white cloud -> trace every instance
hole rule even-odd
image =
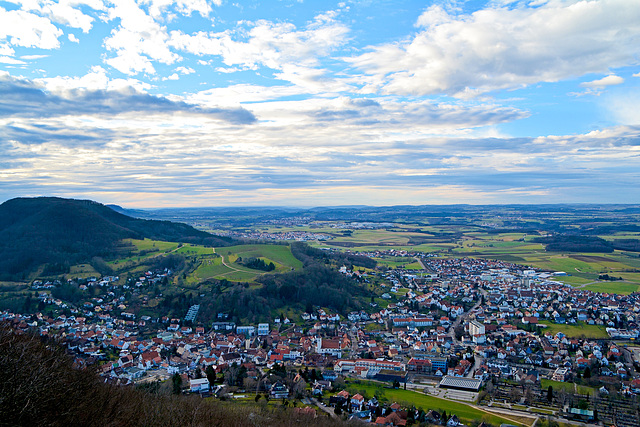
[[[615,75],[610,75],[603,78],[596,80],[588,82],[584,82],[580,84],[582,87],[593,88],[602,88],[607,86],[618,85],[624,83],[624,79],[622,77]]]
[[[26,60],[35,60],[45,58],[50,56],[48,55],[23,55],[19,58]]]
[[[82,12],[78,7],[81,6],[86,6],[92,9],[100,11],[104,10],[105,6],[101,0],[62,0],[58,1],[46,0],[25,0],[17,2],[23,11],[33,12],[51,19],[53,22],[74,28],[80,28],[85,34],[91,29],[94,18]]]
[[[179,80],[179,75],[176,73],[174,73],[170,75],[163,78],[162,79],[163,81],[170,80]]]
[[[202,16],[207,18],[212,10],[209,4],[206,0],[141,0],[140,3],[145,4],[149,4],[149,11],[150,15],[157,19],[159,19],[166,15],[167,10],[172,6],[175,7],[176,11],[183,15],[190,16],[193,12],[197,12]],[[213,0],[213,3],[217,6],[221,5],[222,0]]]
[[[552,0],[538,7],[517,6],[487,8],[468,15],[453,15],[434,5],[421,15],[417,22],[420,32],[409,41],[370,47],[367,53],[345,59],[371,76],[362,90],[371,92],[381,90],[385,93],[422,95],[444,93],[457,95],[473,89],[482,92],[506,88],[515,88],[539,82],[551,82],[592,73],[606,73],[611,68],[634,64],[640,52],[640,8],[635,1],[622,0],[578,1]]]
[[[171,47],[200,56],[221,56],[223,63],[228,67],[218,67],[218,72],[234,72],[240,69],[256,69],[261,66],[280,71],[278,78],[290,81],[296,84],[309,84],[316,88],[320,77],[326,70],[315,69],[319,64],[319,59],[328,55],[332,51],[345,42],[349,31],[347,27],[333,20],[333,14],[328,13],[317,17],[304,29],[300,30],[290,23],[278,23],[262,20],[252,23],[244,22],[234,31],[216,32],[200,32],[193,34],[186,34],[180,31],[171,32]]]
[[[175,69],[175,71],[180,73],[184,75],[192,74],[195,73],[195,70],[189,67],[180,66]]]
[[[80,90],[93,91],[102,91],[135,92],[144,93],[152,88],[150,84],[133,79],[111,79],[108,77],[105,69],[99,66],[94,66],[88,74],[78,77],[71,77],[61,76],[49,78],[36,79],[34,82],[42,85],[47,91],[60,96],[67,97],[72,92]]]
[[[171,51],[167,43],[169,38],[165,27],[161,26],[148,15],[132,0],[123,0],[118,2],[114,8],[109,10],[109,19],[120,19],[120,26],[111,32],[111,36],[105,39],[104,43],[107,50],[116,52],[116,56],[107,59],[106,63],[126,74],[132,75],[142,72],[154,74],[155,69],[151,61],[158,61],[165,64],[172,64],[181,59],[180,56]]]
[[[13,56],[15,53],[14,49],[11,47],[6,43],[0,43],[0,55],[5,56]]]
[[[15,65],[22,65],[27,64],[23,61],[19,60],[12,57],[6,56],[0,56],[0,63]]]
[[[246,84],[230,85],[224,88],[216,88],[203,91],[188,96],[188,101],[194,103],[205,105],[238,105],[242,103],[246,103],[261,102],[288,96],[304,94],[304,91],[299,87],[278,85],[276,86],[262,86]]]
[[[216,73],[217,72],[226,74],[233,73],[241,71],[244,71],[240,68],[236,67],[219,67],[215,68]]]
[[[640,72],[638,73],[633,74],[633,77],[640,77]]]
[[[12,10],[8,11],[0,7],[0,40],[6,40],[9,44],[14,46],[31,47],[46,49],[54,49],[60,46],[58,38],[63,34],[62,30],[53,25],[49,19],[27,12],[20,10]]]
[[[79,40],[74,34],[70,33],[68,35],[68,40],[74,43],[79,43]]]

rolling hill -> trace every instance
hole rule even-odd
[[[233,239],[210,234],[181,223],[133,218],[118,212],[111,208],[93,201],[45,197],[36,198],[18,198],[7,201],[0,206],[0,280],[21,280],[45,263],[51,272],[64,270],[65,266],[80,262],[85,262],[96,256],[108,257],[113,255],[120,240],[127,238],[160,240],[218,246],[227,246],[234,243]]]

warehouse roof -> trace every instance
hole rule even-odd
[[[450,376],[445,376],[440,382],[439,386],[443,388],[450,388],[463,390],[474,391],[478,391],[483,381],[477,379],[460,377]]]

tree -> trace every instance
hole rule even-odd
[[[553,398],[553,388],[550,384],[547,391],[547,400],[550,404],[552,402]]]
[[[585,379],[589,379],[591,376],[591,371],[590,367],[587,366],[584,372],[584,377]]]
[[[208,366],[205,371],[205,374],[210,384],[212,385],[216,382],[216,378],[217,376],[212,366]]]
[[[179,394],[181,393],[182,385],[182,379],[179,373],[175,373],[172,377],[173,394]]]

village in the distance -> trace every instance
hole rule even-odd
[[[287,241],[304,241],[324,254],[338,254],[355,258],[328,258],[339,276],[372,291],[361,298],[361,309],[345,304],[342,310],[312,303],[271,311],[272,315],[253,322],[242,314],[242,304],[205,313],[211,307],[199,302],[205,295],[182,269],[138,267],[105,276],[84,274],[30,280],[24,310],[3,310],[0,318],[20,329],[59,339],[78,367],[95,366],[105,382],[145,388],[159,388],[237,403],[290,406],[313,417],[328,416],[380,425],[543,425],[640,425],[639,410],[640,382],[640,296],[631,267],[617,277],[613,250],[607,255],[556,255],[565,262],[566,271],[544,268],[537,263],[507,261],[517,254],[525,261],[524,251],[544,252],[543,246],[526,238],[527,233],[493,233],[492,242],[507,243],[496,256],[456,256],[457,250],[495,249],[494,243],[479,244],[480,236],[455,245],[415,242],[433,246],[429,252],[370,240],[368,249],[341,242],[386,235],[397,223],[312,222],[288,219],[269,223],[270,231],[260,228],[225,233],[261,239],[250,248],[264,248],[266,256],[252,258],[274,263],[272,268],[295,270],[264,247],[287,248]],[[202,258],[188,273],[201,280],[208,270],[207,284],[252,287],[250,277],[241,275],[261,268],[250,269],[229,251],[212,248],[216,258]],[[160,285],[201,292],[182,302],[181,311],[163,304]],[[197,253],[198,245],[161,246],[159,241],[141,255],[149,259],[170,253]],[[586,275],[577,264],[595,265],[609,262],[607,269]],[[376,267],[361,267],[349,261],[366,259],[377,261]]]

